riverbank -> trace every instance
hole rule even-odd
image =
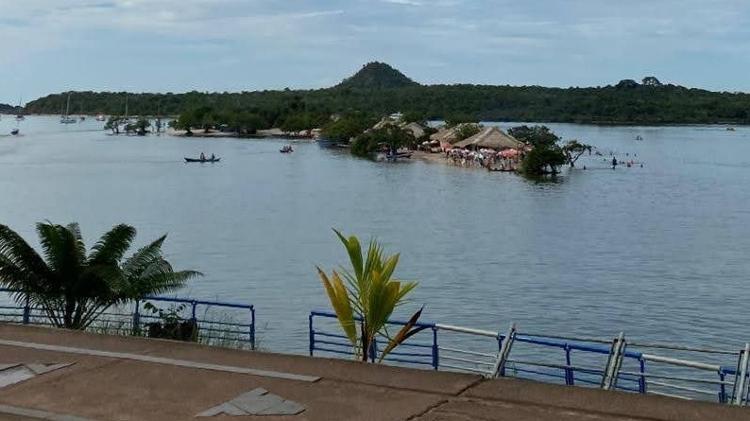
[[[329,359],[215,348],[182,342],[104,335],[47,328],[0,324],[0,374],[13,373],[0,388],[0,413],[5,419],[134,420],[179,420],[203,417],[230,419],[229,415],[263,415],[265,419],[336,420],[442,420],[457,421],[469,419],[494,420],[571,420],[588,419],[592,421],[646,419],[659,421],[738,420],[747,419],[747,409],[654,396],[552,385],[512,379],[485,380],[475,375],[409,369]]]

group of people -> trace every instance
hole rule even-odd
[[[200,159],[204,161],[207,160],[215,160],[215,155],[212,153],[210,157],[211,158],[207,158],[203,151],[202,153],[201,151],[200,158]]]
[[[472,166],[481,167],[489,169],[494,169],[498,168],[505,171],[511,171],[517,169],[520,161],[520,155],[512,158],[503,157],[500,152],[490,149],[481,149],[474,151],[464,149],[454,148],[445,151],[446,159],[450,160],[452,164],[467,167]]]

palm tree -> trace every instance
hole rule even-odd
[[[160,251],[166,235],[135,252],[131,257],[123,259],[137,232],[133,227],[123,224],[117,225],[108,232],[87,252],[78,224],[60,225],[47,223],[38,223],[36,227],[44,257],[40,256],[22,237],[5,225],[0,225],[0,285],[15,291],[14,298],[17,302],[28,300],[30,304],[40,307],[54,326],[72,329],[85,329],[100,315],[112,306],[139,299],[147,295],[168,292],[183,286],[186,281],[202,274],[194,271],[174,271]]]
[[[362,250],[358,239],[354,236],[347,238],[338,231],[334,230],[347,251],[353,271],[342,269],[340,274],[334,269],[330,277],[318,266],[318,272],[342,328],[355,350],[355,358],[365,361],[374,353],[373,345],[377,335],[388,337],[389,342],[380,354],[379,362],[383,360],[388,353],[411,336],[424,329],[424,327],[415,327],[422,310],[417,311],[395,336],[391,337],[387,331],[388,320],[397,306],[403,303],[406,295],[417,286],[417,282],[404,282],[391,278],[399,261],[399,255],[384,256],[382,247],[375,241],[371,240],[365,258],[362,254]],[[359,321],[360,332],[357,332],[356,321]]]

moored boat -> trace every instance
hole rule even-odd
[[[20,131],[19,130],[18,128],[11,130],[11,135],[18,135]]]

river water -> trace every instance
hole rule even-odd
[[[252,140],[109,136],[93,118],[75,125],[60,125],[56,117],[31,117],[20,123],[21,137],[5,136],[17,123],[10,115],[0,121],[0,222],[10,226],[35,244],[34,222],[79,222],[90,245],[113,224],[125,222],[138,227],[138,245],[169,232],[165,252],[178,269],[198,269],[207,275],[190,283],[179,295],[256,304],[261,344],[271,350],[302,353],[307,351],[307,315],[311,309],[328,309],[327,299],[314,269],[317,264],[329,270],[347,261],[331,227],[366,238],[376,235],[390,251],[402,253],[397,275],[420,282],[411,302],[398,312],[402,316],[424,304],[423,320],[503,331],[514,320],[522,331],[611,337],[620,331],[633,338],[697,345],[737,346],[750,338],[744,317],[750,297],[750,128],[738,128],[733,133],[720,126],[662,127],[603,127],[568,124],[550,124],[556,133],[595,145],[606,157],[582,157],[578,170],[567,172],[555,183],[530,182],[518,176],[415,161],[397,164],[371,162],[309,144],[296,144],[294,154],[278,154],[283,140]],[[612,171],[604,161],[610,153],[645,164]],[[220,164],[184,164],[182,158],[203,152],[223,157]]]

